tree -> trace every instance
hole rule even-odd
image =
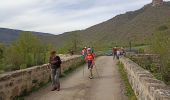
[[[57,48],[59,49],[59,53],[64,53],[62,54],[66,53],[69,53],[70,51],[79,52],[82,47],[82,42],[83,41],[79,40],[79,35],[77,34],[73,34],[69,39],[68,38],[66,42],[65,40],[64,46],[61,48]]]
[[[170,82],[170,61],[169,63],[170,59],[170,38],[169,34],[165,31],[162,31],[155,33],[152,38],[151,45],[151,47],[152,51],[160,56],[160,60],[161,68],[162,79],[166,82]]]
[[[4,58],[3,57],[4,49],[5,48],[3,44],[1,42],[0,44],[0,59]]]
[[[47,51],[46,47],[48,46],[44,46],[38,38],[30,32],[24,32],[22,33],[21,34],[18,39],[15,43],[11,45],[7,51],[6,55],[7,55],[6,59],[7,63],[11,65],[12,66],[12,70],[16,70],[17,69],[30,67],[36,65],[42,64],[45,63],[46,55],[45,55]]]
[[[4,55],[5,47],[1,42],[0,45],[0,74],[3,69],[4,65]]]

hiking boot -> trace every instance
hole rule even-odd
[[[60,82],[57,86],[57,91],[60,91]]]
[[[58,88],[55,87],[50,90],[53,91],[54,91]]]
[[[93,77],[91,76],[88,78],[93,79]]]

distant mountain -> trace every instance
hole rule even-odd
[[[109,20],[99,24],[95,25],[84,30],[80,30],[71,32],[67,32],[63,34],[59,35],[44,34],[38,33],[34,33],[41,37],[41,39],[45,42],[54,44],[58,46],[59,47],[63,46],[69,40],[76,36],[78,41],[81,41],[83,45],[84,44],[88,45],[90,44],[101,45],[122,44],[127,44],[130,40],[134,43],[136,44],[140,44],[147,43],[147,39],[155,32],[157,28],[163,25],[167,25],[167,21],[170,20],[170,2],[164,2],[164,4],[159,6],[153,6],[149,4],[138,10],[125,13],[126,14],[121,14]],[[10,42],[16,39],[20,31],[16,30],[6,29],[0,29],[0,42]],[[170,30],[170,26],[169,29],[167,30]]]
[[[21,33],[25,31],[20,30],[10,29],[4,28],[0,28],[0,42],[9,44],[10,43],[11,43],[16,40]],[[54,36],[54,35],[47,33],[35,32],[31,32],[35,35],[36,35],[41,38],[43,37]]]

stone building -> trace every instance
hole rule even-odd
[[[158,6],[163,4],[163,0],[152,0],[152,5],[154,6]]]

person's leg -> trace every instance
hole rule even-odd
[[[56,83],[57,90],[59,91],[60,89],[60,83],[59,79],[60,73],[60,68],[57,68],[56,71],[55,79]]]
[[[114,53],[114,60],[116,57],[116,53]]]
[[[120,55],[118,53],[117,58],[119,60]]]
[[[90,78],[93,78],[92,66],[90,69]]]
[[[54,91],[56,87],[55,84],[56,83],[55,80],[55,76],[56,72],[55,69],[51,69],[51,76],[52,86],[52,88],[53,86],[52,91]]]
[[[93,67],[91,59],[89,62],[88,60],[88,68],[90,72],[90,74],[89,78],[93,78],[92,67]]]

